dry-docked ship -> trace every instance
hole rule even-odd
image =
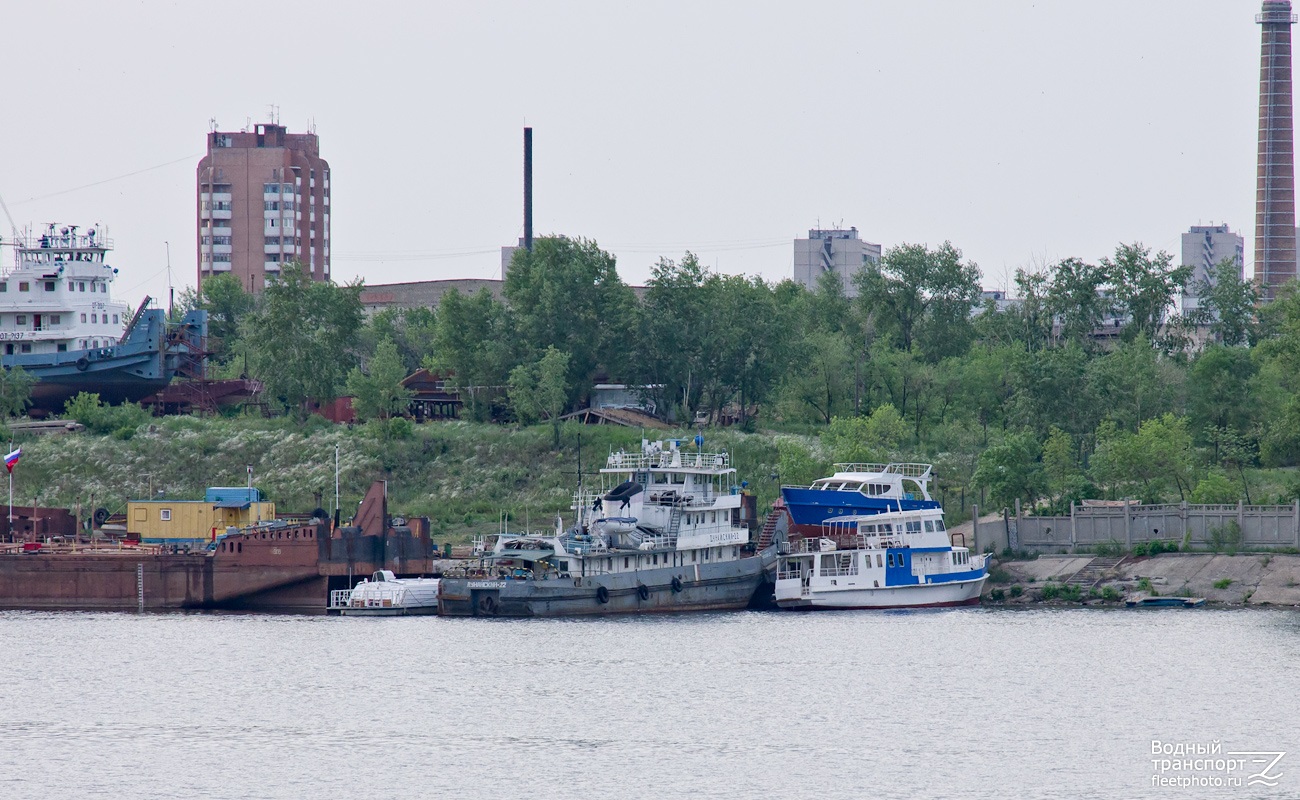
[[[728,453],[684,452],[677,442],[643,442],[641,453],[612,452],[600,472],[603,484],[600,495],[579,491],[575,496],[576,523],[566,530],[558,519],[553,533],[500,534],[491,551],[483,554],[479,566],[460,576],[444,576],[439,587],[439,613],[454,616],[551,616],[745,608],[751,601],[771,599],[769,571],[776,559],[774,548],[753,552],[749,528],[742,524],[742,497]]]
[[[111,299],[110,288],[118,271],[105,262],[112,243],[98,226],[86,227],[50,225],[43,233],[23,232],[11,242],[15,250],[15,265],[0,276],[0,363],[5,368],[19,366],[39,380],[33,388],[32,403],[35,408],[61,412],[65,402],[81,391],[98,393],[105,402],[137,401],[166,387],[172,377],[201,363],[208,316],[205,311],[190,311],[179,325],[168,327],[164,310],[147,308],[148,298],[133,315],[126,304]]]

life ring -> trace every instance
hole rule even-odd
[[[487,614],[495,614],[497,606],[495,598],[491,596],[486,596],[480,600],[479,605],[480,610]]]
[[[683,582],[679,576],[674,576],[672,580],[671,586],[673,593],[680,593],[683,589]]]
[[[76,368],[80,371],[85,371],[89,366],[89,359],[83,356],[78,358],[75,364]]]
[[[607,587],[602,585],[596,590],[596,598],[599,604],[606,604],[609,600],[609,591]]]
[[[642,601],[648,600],[650,594],[648,586],[644,584],[638,584],[637,591],[638,598]]]

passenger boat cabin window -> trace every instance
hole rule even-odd
[[[627,569],[629,566],[629,557],[625,557],[624,560],[624,569]]]
[[[30,287],[28,282],[24,281],[19,281],[19,292],[28,292]]]
[[[51,315],[50,320],[51,325],[57,325],[61,324],[61,315],[55,314],[56,315]]]
[[[87,321],[87,316],[84,312],[80,316],[80,322],[82,323],[86,323]]]
[[[878,553],[876,556],[877,567],[884,567],[882,555]]]
[[[26,315],[21,315],[16,315],[15,321],[16,325],[21,326],[25,326],[27,323],[27,319]]]
[[[67,343],[57,343],[57,352],[67,352]]]
[[[895,567],[894,560],[894,554],[890,553],[887,559],[889,567]]]
[[[23,343],[20,348],[22,353],[28,353],[32,352],[32,344]]]
[[[44,287],[45,291],[51,292],[55,291],[55,281],[44,281]]]
[[[3,281],[0,281],[0,293],[7,292],[7,282]]]
[[[78,282],[77,287],[78,285],[78,291],[82,292],[86,292],[85,283],[84,281],[82,282]]]

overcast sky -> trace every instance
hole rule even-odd
[[[1004,287],[1015,269],[1075,255],[1093,261],[1134,240],[1175,253],[1189,224],[1225,221],[1244,235],[1251,262],[1259,52],[1258,3],[1233,0],[1022,2],[667,3],[441,2],[123,2],[8,3],[0,58],[7,102],[0,133],[0,191],[18,224],[103,222],[115,241],[118,298],[165,295],[167,241],[177,287],[195,281],[195,170],[212,117],[224,131],[267,120],[270,104],[293,133],[314,125],[332,172],[333,275],[375,283],[460,277],[499,278],[499,248],[522,236],[522,127],[535,128],[535,232],[589,237],[615,254],[624,280],[641,284],[655,260],[692,251],[716,270],[780,280],[792,273],[792,241],[813,227],[856,226],[864,238],[886,245],[951,241],[983,269],[986,287]]]

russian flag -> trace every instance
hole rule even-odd
[[[12,473],[14,467],[22,456],[21,446],[6,455],[4,458],[4,462],[7,469],[10,474]]]

